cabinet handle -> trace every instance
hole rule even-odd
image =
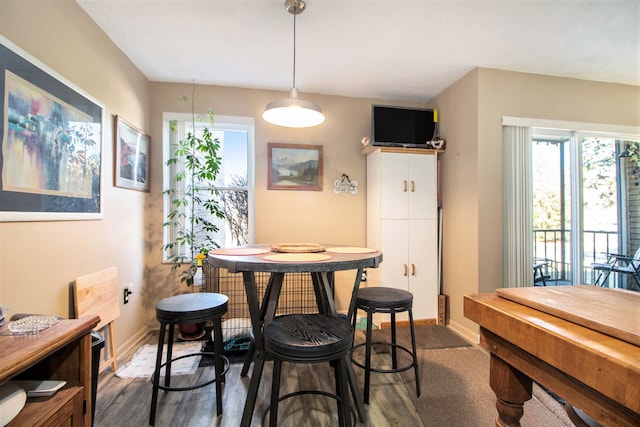
[[[414,192],[415,190],[415,184],[413,180],[411,180],[411,192]]]
[[[406,276],[408,275],[408,271],[407,264],[403,264],[403,275]]]
[[[411,266],[411,275],[414,276],[415,276],[415,264],[412,263]]]
[[[405,180],[403,180],[403,192],[407,192],[407,181]]]

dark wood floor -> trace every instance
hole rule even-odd
[[[160,392],[155,426],[222,426],[237,427],[240,421],[251,373],[245,378],[240,377],[241,364],[231,364],[223,390],[223,413],[220,418],[215,416],[215,384],[200,389],[184,392]],[[108,370],[99,376],[94,427],[129,426],[141,426],[148,425],[152,389],[149,379],[122,379]],[[394,374],[372,375],[370,404],[366,406],[366,426],[423,426],[399,376]],[[279,426],[328,426],[337,425],[335,401],[320,396],[301,396],[282,402],[279,411]],[[283,365],[281,395],[295,390],[299,387],[333,391],[333,373],[328,364],[306,365],[290,365]],[[271,375],[271,363],[266,363],[252,425],[260,427],[262,414],[267,406],[270,393]],[[179,376],[172,380],[172,385],[190,384],[211,374],[212,368],[199,368],[195,376]],[[119,364],[129,362],[132,352],[119,357]],[[155,334],[149,334],[144,343],[155,344],[157,339]],[[362,370],[354,366],[362,390],[363,379]],[[356,342],[362,339],[362,333],[356,333]]]

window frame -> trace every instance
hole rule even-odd
[[[248,244],[253,244],[255,240],[255,155],[255,121],[253,117],[219,115],[215,114],[214,123],[211,129],[215,131],[237,131],[246,132],[247,136],[247,185],[246,189],[248,193]],[[166,163],[168,159],[172,157],[172,143],[170,129],[170,122],[174,120],[181,122],[192,122],[192,113],[163,112],[162,163],[163,191],[170,187],[172,179],[172,175]],[[167,214],[170,210],[170,198],[163,193],[162,198],[162,224],[166,222]],[[170,231],[167,227],[163,226],[162,234],[163,238],[163,246],[167,242]],[[221,191],[231,191],[245,188],[242,187],[225,187],[215,187]],[[162,253],[162,263],[171,264],[176,262],[168,259],[166,251]]]

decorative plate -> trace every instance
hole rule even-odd
[[[327,249],[323,246],[318,244],[312,243],[279,243],[271,246],[271,250],[274,252],[291,253],[312,253],[323,252]]]
[[[49,315],[31,315],[8,323],[8,327],[12,334],[17,335],[35,334],[43,330],[48,328],[58,322],[58,317]]]
[[[373,253],[377,252],[377,249],[362,247],[352,247],[331,247],[326,249],[327,252],[347,254]]]

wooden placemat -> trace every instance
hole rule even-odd
[[[323,252],[327,249],[323,246],[318,244],[312,243],[280,243],[271,245],[271,249],[273,252],[290,253],[312,253]]]
[[[222,249],[216,249],[210,252],[216,255],[229,255],[244,256],[259,255],[269,253],[270,251],[269,249],[261,248],[224,248]]]
[[[640,293],[626,290],[605,288],[587,285],[513,288],[496,289],[496,293],[501,297],[611,336],[629,343],[640,346]]]
[[[265,256],[264,259],[269,261],[284,262],[311,262],[324,261],[328,260],[332,258],[330,255],[317,253],[279,253]]]
[[[331,247],[326,249],[327,253],[328,252],[347,254],[370,253],[377,252],[377,249],[362,247]]]

